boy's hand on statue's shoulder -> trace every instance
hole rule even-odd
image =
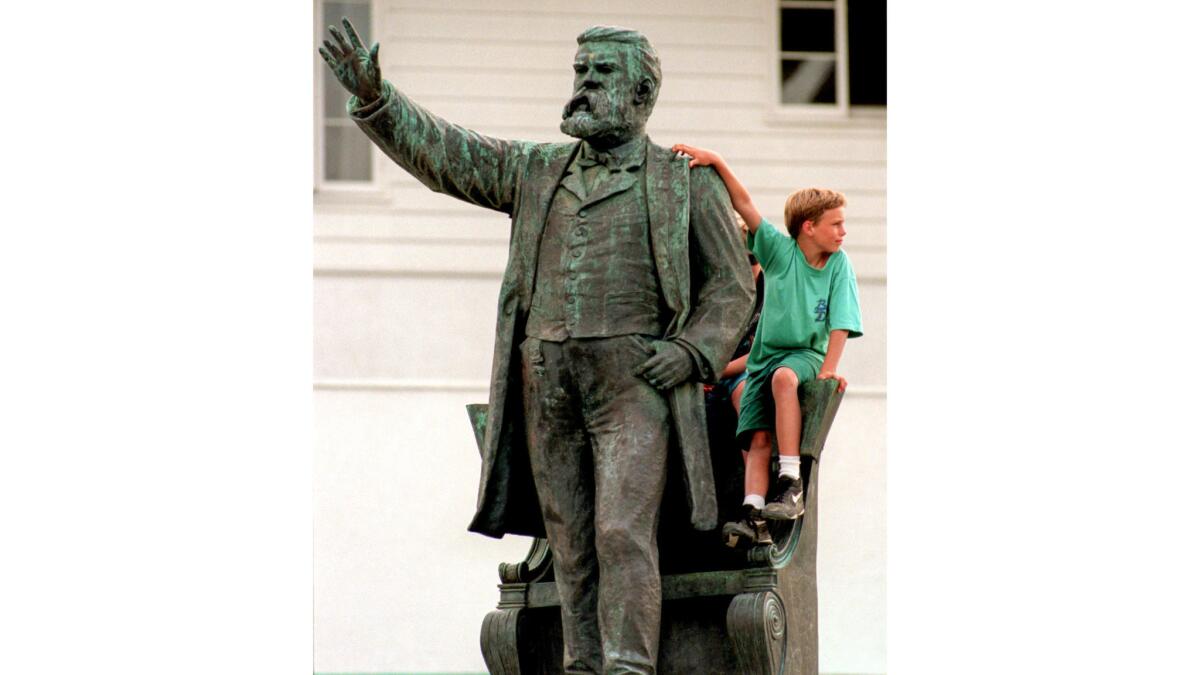
[[[684,144],[676,144],[672,146],[672,151],[692,158],[689,163],[689,167],[713,165],[723,160],[718,153],[708,150]]]
[[[832,379],[836,379],[838,382],[838,392],[844,392],[847,387],[847,382],[845,378],[837,374],[833,371],[821,371],[817,376],[817,380]]]

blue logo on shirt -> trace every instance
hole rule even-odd
[[[821,299],[818,303],[816,309],[816,317],[815,317],[817,321],[824,321],[826,318],[828,309],[826,299]]]

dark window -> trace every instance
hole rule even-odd
[[[800,8],[783,7],[781,11],[780,24],[780,43],[783,51],[802,52],[834,52],[835,44],[835,24],[834,9]]]
[[[870,2],[862,0],[847,0],[847,9],[849,65],[849,104],[886,106],[886,1]]]
[[[886,106],[886,0],[779,0],[779,33],[780,102],[784,104]],[[839,83],[848,84],[847,91],[839,91]]]

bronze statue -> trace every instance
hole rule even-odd
[[[703,531],[716,526],[717,510],[700,383],[715,381],[741,336],[754,305],[754,288],[725,187],[711,168],[688,169],[688,162],[648,140],[644,129],[659,92],[661,72],[656,52],[640,32],[614,27],[591,27],[578,37],[573,94],[563,110],[562,131],[580,142],[538,143],[490,138],[446,122],[417,105],[380,76],[377,44],[368,51],[350,23],[343,19],[345,35],[334,28],[320,53],[351,96],[347,105],[351,117],[386,154],[431,189],[512,216],[510,255],[501,287],[478,507],[470,529],[496,538],[507,533],[546,537],[552,552],[561,608],[566,673],[654,673],[658,649],[661,595],[656,537],[671,447],[678,447],[692,526]]]

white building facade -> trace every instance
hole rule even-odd
[[[496,604],[497,563],[521,560],[529,538],[491,539],[466,532],[476,499],[479,457],[464,406],[486,401],[497,298],[508,247],[508,218],[429,191],[366,142],[344,113],[345,96],[327,76],[315,49],[314,174],[315,661],[316,673],[437,673],[485,671],[477,637],[481,620]],[[647,131],[661,146],[681,142],[719,150],[736,171],[767,218],[782,227],[784,198],[797,187],[825,186],[847,194],[847,250],[858,273],[865,336],[849,343],[840,370],[851,383],[822,457],[819,562],[821,672],[885,673],[886,461],[886,119],[882,105],[858,105],[849,92],[855,42],[846,1],[612,0],[590,6],[561,0],[367,0],[315,5],[314,35],[320,39],[329,17],[351,16],[367,41],[378,41],[384,77],[441,117],[489,135],[540,141],[567,140],[557,129],[571,86],[575,36],[591,24],[613,24],[641,30],[654,44],[662,61],[663,87]],[[781,44],[781,21],[785,29],[797,22],[830,34],[793,40],[786,31]]]

